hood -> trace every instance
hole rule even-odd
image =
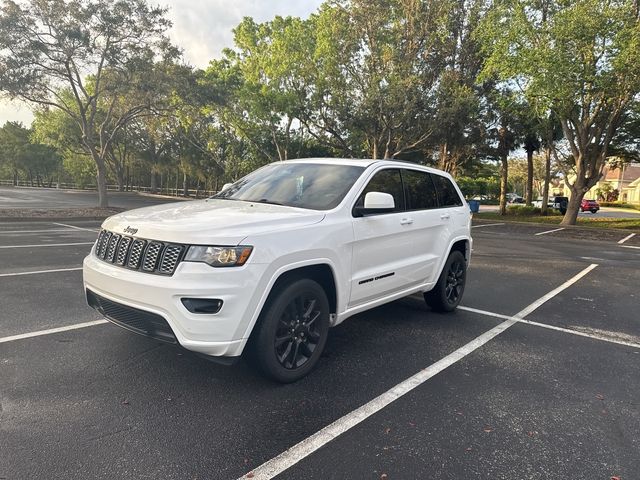
[[[209,199],[203,200],[173,203],[131,210],[108,218],[103,224],[103,229],[130,236],[167,242],[208,245],[238,245],[246,236],[280,230],[287,230],[320,222],[326,215],[322,212],[292,207],[232,200]]]

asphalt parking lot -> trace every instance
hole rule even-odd
[[[450,315],[432,313],[419,298],[411,297],[354,317],[332,330],[320,367],[297,384],[281,385],[266,381],[242,362],[230,367],[214,364],[181,350],[130,333],[105,322],[83,303],[81,263],[96,237],[100,222],[0,222],[0,479],[273,479],[605,479],[638,480],[640,476],[640,237],[617,231],[595,240],[549,226],[484,223],[474,226],[474,255],[462,308]]]

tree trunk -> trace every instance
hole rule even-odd
[[[532,203],[533,183],[534,168],[533,159],[533,150],[528,150],[527,153],[527,176],[526,189],[525,204],[530,207]]]
[[[503,155],[501,159],[501,170],[500,193],[500,211],[499,209],[501,215],[506,215],[506,196],[508,185],[508,159],[507,155]]]
[[[551,170],[551,148],[547,147],[545,150],[545,177],[544,181],[543,190],[541,210],[542,215],[548,215],[548,209],[549,189]]]
[[[152,170],[151,169],[150,180],[150,193],[157,193],[157,177],[156,173]]]
[[[16,170],[14,170],[13,175],[13,186],[17,186],[18,184],[18,171]]]
[[[446,141],[445,143],[441,144],[440,147],[440,152],[439,165],[438,167],[440,170],[447,171],[447,166],[448,160],[447,156],[448,146]]]
[[[566,212],[560,224],[563,225],[575,225],[578,215],[582,199],[584,195],[583,190],[575,187],[571,189],[571,194],[569,199]]]
[[[122,193],[125,189],[125,173],[123,168],[118,168],[117,171],[117,177],[118,191]]]
[[[92,155],[96,164],[96,177],[98,196],[98,202],[97,207],[104,208],[108,207],[107,184],[107,174],[104,159],[100,157],[95,153]]]
[[[184,197],[188,197],[189,196],[188,187],[188,177],[186,172],[183,172],[183,195]]]

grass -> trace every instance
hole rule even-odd
[[[640,210],[640,205],[634,204],[625,203],[617,202],[600,202],[601,207],[602,206],[619,208],[630,209]]]
[[[625,229],[640,231],[640,218],[617,218],[592,217],[588,218],[578,218],[576,226],[610,229],[610,228]],[[559,215],[541,216],[543,215],[507,215],[503,216],[496,212],[482,212],[474,214],[474,218],[490,220],[496,220],[504,222],[518,222],[537,223],[557,225],[561,222],[563,217]]]

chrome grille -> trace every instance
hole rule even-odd
[[[101,230],[94,251],[96,256],[106,262],[135,270],[139,270],[149,273],[155,273],[165,275],[173,275],[186,250],[186,245],[174,244],[165,244],[161,242],[134,238],[113,233],[106,230]]]
[[[130,237],[122,237],[122,238],[119,244],[115,262],[118,265],[123,266],[125,265],[128,251],[132,238]]]
[[[117,247],[118,243],[120,239],[120,235],[114,234],[110,238],[108,243],[107,252],[106,250],[105,260],[112,263],[114,260]]]
[[[110,232],[105,231],[105,234],[103,238],[101,243],[100,248],[97,252],[98,257],[105,259],[104,258],[109,242],[112,235],[112,233]]]
[[[134,269],[139,269],[143,252],[146,245],[146,241],[138,239],[134,240],[132,245],[128,263],[128,267]]]
[[[163,244],[156,242],[150,242],[146,249],[143,262],[142,269],[146,271],[154,271],[156,268]]]
[[[167,245],[162,256],[162,259],[158,268],[160,273],[169,274],[173,273],[181,257],[184,247],[181,245]]]

